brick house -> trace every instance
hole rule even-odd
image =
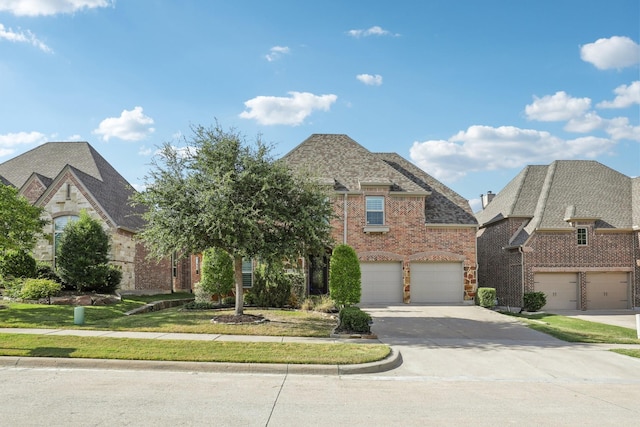
[[[100,221],[110,237],[111,249],[109,256],[111,263],[121,268],[123,272],[121,290],[140,292],[170,292],[177,289],[172,274],[172,266],[169,260],[157,262],[146,260],[147,252],[143,244],[134,237],[143,225],[140,208],[130,207],[129,198],[136,191],[88,142],[49,142],[0,164],[0,180],[5,184],[14,186],[33,204],[44,208],[44,218],[50,222],[45,228],[45,238],[39,240],[34,250],[34,256],[39,261],[55,264],[55,244],[66,223],[77,218],[81,210],[86,210],[90,216]]]
[[[335,217],[331,220],[334,241],[351,245],[358,254],[362,272],[362,303],[457,303],[474,298],[476,287],[476,240],[477,222],[466,200],[419,168],[395,153],[372,153],[345,134],[314,134],[282,158],[294,170],[310,173],[331,187]],[[327,259],[311,259],[308,274],[310,293],[327,293]]]
[[[595,161],[556,161],[548,165],[527,166],[497,194],[483,195],[483,210],[476,215],[480,226],[478,233],[479,286],[495,287],[500,305],[521,306],[523,292],[543,291],[547,298],[546,309],[622,309],[640,306],[640,178],[630,178]]]

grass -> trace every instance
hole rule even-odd
[[[633,357],[638,358],[640,358],[640,350],[636,349],[612,349],[611,351],[615,352],[616,353]]]
[[[118,359],[137,360],[256,363],[325,364],[356,364],[381,360],[389,354],[390,347],[380,344],[313,344],[291,343],[221,342],[186,340],[162,340],[65,336],[50,336],[19,334],[0,334],[0,356],[78,358]]]
[[[87,358],[110,359],[222,362],[259,363],[320,364],[352,364],[370,362],[385,358],[390,352],[389,346],[378,344],[333,344],[227,342],[188,340],[168,340],[39,335],[13,333],[0,335],[0,356]],[[162,332],[315,337],[328,337],[336,324],[335,318],[322,313],[290,310],[267,310],[245,309],[245,314],[262,314],[270,321],[262,323],[245,325],[215,324],[210,321],[216,315],[233,313],[233,310],[187,310],[176,308],[129,316],[123,314],[146,303],[168,298],[187,298],[192,295],[173,294],[156,296],[126,296],[121,303],[108,306],[85,306],[85,325],[74,325],[74,307],[61,305],[47,305],[7,302],[0,311],[0,328],[40,328]]]
[[[559,315],[543,313],[532,315],[524,315],[505,312],[504,314],[521,318],[527,323],[529,327],[536,330],[550,335],[562,340],[570,342],[591,343],[626,344],[640,344],[640,339],[637,338],[637,332],[633,329],[583,320]]]

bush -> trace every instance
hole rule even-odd
[[[536,312],[546,305],[546,295],[542,292],[525,292],[523,296],[523,310],[530,312]]]
[[[370,333],[371,316],[367,313],[363,311],[358,307],[352,306],[348,307],[345,307],[340,310],[339,317],[339,330],[341,331],[361,333]]]
[[[495,288],[481,287],[477,290],[476,300],[476,304],[486,308],[494,307],[496,300],[496,292]]]
[[[61,284],[52,280],[44,279],[34,279],[32,278],[24,280],[20,294],[20,298],[28,300],[37,300],[43,298],[47,298],[50,304],[50,297],[55,295],[61,291]]]
[[[243,303],[246,307],[247,306],[255,305],[255,298],[253,294],[254,293],[248,292],[243,294]]]
[[[217,248],[212,248],[204,251],[202,257],[202,277],[200,283],[203,290],[213,295],[217,295],[220,297],[226,295],[233,290],[234,284],[234,265],[232,257],[224,250]],[[222,303],[222,298],[219,299]]]
[[[214,304],[211,302],[201,302],[193,301],[183,305],[182,308],[186,310],[209,310],[215,308]]]
[[[355,250],[347,244],[340,244],[335,247],[332,254],[330,262],[329,283],[331,298],[340,306],[349,306],[360,302],[361,294],[361,272],[359,262]]]
[[[58,243],[56,268],[61,279],[66,283],[74,286],[79,291],[92,291],[105,290],[113,285],[112,281],[117,277],[107,278],[111,275],[115,275],[108,265],[109,238],[99,221],[92,219],[86,211],[81,211],[78,221],[70,222],[66,225]]]
[[[223,303],[223,304],[229,306],[235,306],[235,296],[228,296],[222,299]]]
[[[46,263],[37,263],[36,268],[36,277],[34,278],[52,280],[56,282],[61,283],[59,276],[55,272],[53,268],[50,264]]]
[[[0,258],[0,276],[4,278],[36,278],[36,261],[29,253],[22,250],[7,250]]]
[[[289,303],[290,307],[299,307],[305,298],[306,292],[306,276],[301,272],[291,272],[286,274],[290,282],[291,292]]]
[[[208,292],[201,286],[201,282],[198,282],[194,284],[194,291],[195,303],[199,304],[202,303],[211,304],[212,302],[212,293]]]
[[[4,295],[11,298],[20,298],[20,295],[24,281],[24,279],[19,279],[11,278],[9,279],[4,279],[3,283],[4,289]]]
[[[256,305],[260,307],[274,307],[281,308],[287,305],[291,296],[291,280],[285,272],[282,264],[277,262],[258,265],[254,272],[254,281],[253,286],[250,291],[253,295]]]

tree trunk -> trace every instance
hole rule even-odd
[[[242,268],[242,256],[236,255],[234,257],[234,270],[236,290],[235,315],[243,315],[243,291]]]

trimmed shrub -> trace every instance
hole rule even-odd
[[[37,300],[43,298],[47,298],[50,305],[50,297],[59,293],[61,289],[61,284],[52,280],[44,279],[36,279],[33,278],[24,280],[20,293],[20,298],[28,300]]]
[[[289,305],[292,307],[299,307],[305,299],[306,291],[306,276],[301,272],[290,272],[286,274],[290,282],[291,294],[289,300]]]
[[[247,306],[255,305],[255,298],[253,294],[254,293],[248,292],[243,294],[243,303],[246,307]]]
[[[194,302],[198,304],[202,303],[211,304],[212,302],[212,293],[208,292],[201,286],[201,282],[198,282],[194,284],[194,294],[195,300]]]
[[[481,287],[477,289],[476,300],[476,304],[486,308],[490,308],[495,306],[496,298],[496,292],[495,288]]]
[[[347,244],[340,244],[335,247],[332,254],[330,262],[329,283],[331,298],[341,307],[348,306],[359,303],[361,296],[361,272],[359,262],[355,250]]]
[[[4,278],[36,278],[36,262],[32,255],[22,250],[7,250],[0,258],[0,276]]]
[[[55,272],[53,268],[50,264],[46,263],[37,263],[36,270],[36,278],[41,279],[46,279],[55,281],[61,284],[61,280]]]
[[[274,307],[281,308],[287,305],[291,296],[291,280],[285,272],[282,264],[277,262],[273,262],[268,264],[259,264],[254,271],[254,281],[253,286],[250,291],[253,295],[256,305],[260,307]]]
[[[546,295],[542,292],[525,292],[523,296],[523,310],[530,312],[536,312],[546,305]]]
[[[81,211],[78,221],[68,222],[60,238],[57,250],[57,271],[60,277],[64,282],[73,286],[79,291],[97,291],[106,287],[110,271],[108,264],[109,238],[99,221],[92,219],[86,211]]]
[[[17,279],[11,278],[9,279],[4,279],[2,283],[4,287],[4,295],[11,298],[20,298],[20,295],[24,281],[24,279]]]
[[[235,296],[230,296],[223,298],[223,304],[229,306],[235,306],[235,300],[236,302]]]
[[[217,248],[212,248],[204,251],[202,257],[202,275],[200,285],[204,291],[212,295],[217,295],[222,304],[222,297],[230,293],[234,287],[234,265],[232,257],[224,250]]]
[[[344,307],[340,310],[339,317],[339,331],[362,333],[370,333],[371,316],[367,313],[363,311],[358,307],[352,306],[348,307]]]

